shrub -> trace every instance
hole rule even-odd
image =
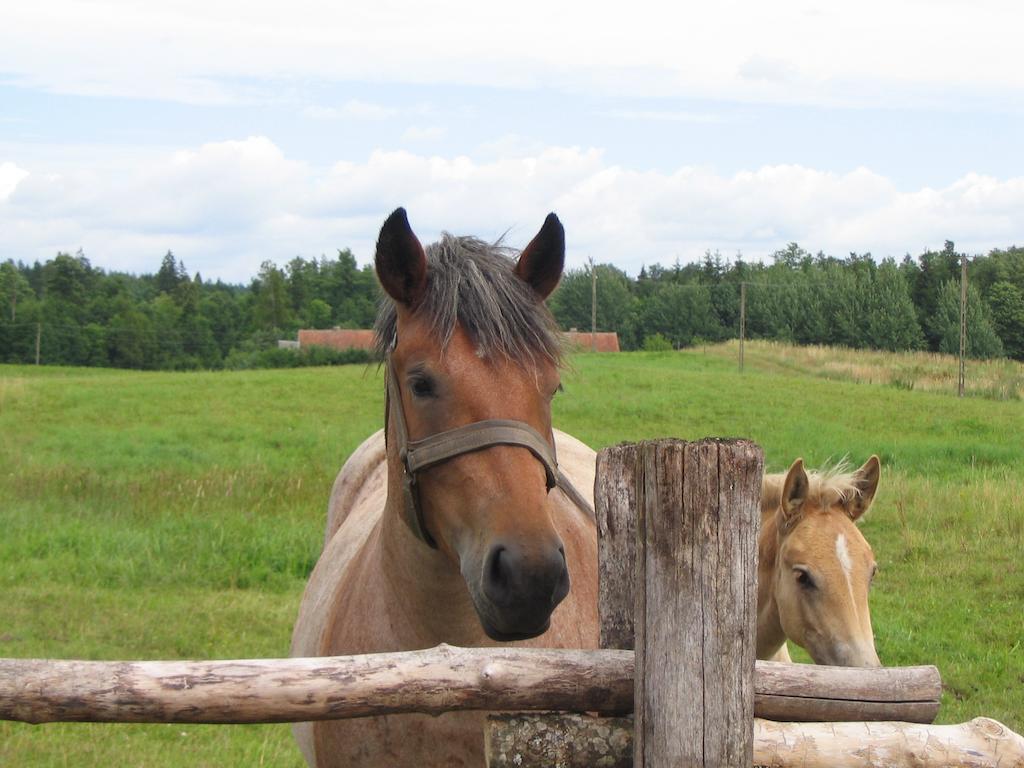
[[[673,349],[672,343],[664,336],[660,332],[652,335],[648,335],[644,337],[642,348],[645,351],[653,352],[670,351]]]
[[[364,364],[371,360],[371,351],[359,349],[336,350],[327,347],[313,346],[297,350],[293,349],[272,348],[252,351],[233,350],[224,361],[224,368],[235,370],[267,368],[291,368],[317,366],[328,366],[352,364]]]

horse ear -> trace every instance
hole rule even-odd
[[[854,473],[854,484],[858,492],[847,504],[847,511],[852,520],[856,521],[866,513],[871,505],[876,492],[880,476],[880,461],[877,455],[872,455],[864,465]]]
[[[549,213],[540,231],[522,252],[515,268],[515,273],[532,287],[542,300],[547,298],[558,284],[564,267],[565,243],[564,228],[555,213]]]
[[[802,458],[798,458],[789,469],[783,485],[780,507],[784,524],[788,527],[797,521],[802,516],[804,503],[806,502],[809,490],[809,481],[804,466]]]
[[[382,226],[376,245],[375,267],[378,278],[385,291],[397,302],[410,307],[414,306],[423,295],[426,285],[426,258],[422,246],[410,227],[405,209],[398,207],[386,220]]]

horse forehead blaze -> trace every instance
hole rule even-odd
[[[840,564],[845,574],[849,577],[853,568],[853,564],[851,560],[845,533],[841,532],[837,534],[835,542],[836,554]]]
[[[827,568],[834,563],[844,574],[855,575],[861,567],[869,568],[873,560],[872,548],[860,531],[840,506],[812,511],[805,515],[798,525],[788,534],[785,548],[789,564],[799,563]]]

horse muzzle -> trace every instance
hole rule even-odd
[[[475,571],[478,578],[471,580],[471,574],[464,573],[482,626],[489,637],[499,641],[525,640],[542,634],[548,629],[552,612],[567,595],[570,588],[570,579],[562,544],[545,547],[539,552],[513,542],[493,544],[479,566],[468,570]]]
[[[873,644],[860,644],[836,643],[834,645],[821,649],[808,649],[815,663],[822,665],[869,668],[882,666]]]

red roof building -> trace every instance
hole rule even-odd
[[[351,329],[326,329],[322,330],[298,330],[298,341],[300,348],[311,346],[322,346],[338,350],[355,349],[371,350],[374,345],[374,334],[373,330]]]
[[[613,332],[600,332],[594,333],[574,331],[569,331],[564,334],[568,346],[576,351],[619,352],[620,348],[617,333]]]

